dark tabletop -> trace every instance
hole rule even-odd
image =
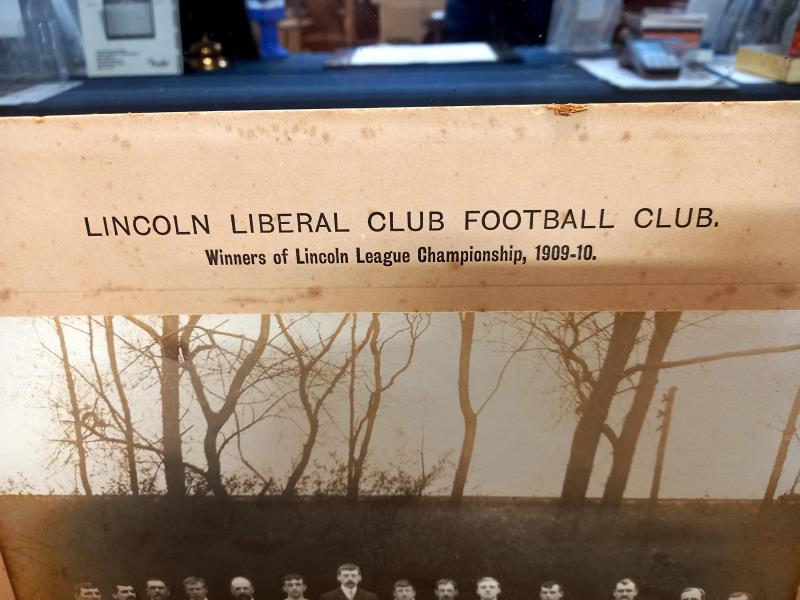
[[[776,83],[740,86],[736,89],[633,91],[620,90],[591,76],[575,65],[572,57],[552,53],[541,47],[517,49],[523,61],[514,63],[425,66],[347,68],[325,68],[327,54],[307,53],[295,54],[284,60],[241,62],[221,72],[188,74],[180,76],[90,79],[78,87],[36,104],[0,107],[0,115],[39,115],[136,112],[272,109],[519,104],[750,100],[800,100],[800,87]]]

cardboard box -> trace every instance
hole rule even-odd
[[[422,42],[426,29],[426,23],[431,17],[432,11],[443,10],[445,6],[445,0],[380,0],[380,42],[408,42],[417,43]]]

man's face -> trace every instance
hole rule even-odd
[[[563,597],[563,591],[560,586],[560,585],[556,584],[549,587],[543,586],[540,587],[540,600],[561,600]]]
[[[353,588],[357,587],[361,580],[361,575],[360,571],[356,569],[350,570],[341,570],[338,574],[337,578],[341,585],[349,588]]]
[[[254,596],[254,588],[249,580],[242,578],[236,578],[231,583],[231,596],[237,600],[251,600]]]
[[[101,594],[98,588],[81,588],[78,594],[75,595],[76,600],[101,600]]]
[[[456,593],[455,586],[451,583],[445,583],[437,586],[435,593],[438,600],[454,600]]]
[[[613,593],[615,600],[632,600],[639,594],[635,584],[630,581],[625,582],[618,582]]]
[[[413,587],[409,586],[401,586],[399,587],[395,587],[393,593],[395,600],[414,600],[415,596],[415,591]]]
[[[193,583],[185,586],[185,592],[187,597],[191,600],[204,600],[207,595],[207,588],[204,584],[200,583]]]
[[[494,600],[500,593],[500,587],[498,581],[491,579],[486,579],[479,582],[477,586],[477,594],[484,600]]]
[[[283,589],[287,597],[294,600],[298,600],[304,598],[304,593],[307,588],[302,579],[292,579],[284,582]]]
[[[153,600],[165,600],[169,598],[170,594],[169,590],[164,582],[160,580],[150,580],[147,582],[146,591],[147,597]]]
[[[136,600],[136,593],[133,586],[121,585],[116,585],[116,592],[112,595],[115,600]]]
[[[696,588],[691,588],[681,593],[680,600],[703,600],[701,591]]]

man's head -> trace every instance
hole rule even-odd
[[[300,600],[304,598],[304,592],[306,591],[307,587],[302,576],[298,574],[285,574],[282,579],[282,588],[285,593],[287,598],[291,600]]]
[[[339,566],[337,572],[337,579],[343,587],[356,588],[362,579],[360,568],[359,566],[351,563],[347,563]]]
[[[146,596],[151,600],[167,600],[170,596],[170,590],[162,579],[152,578],[146,581]]]
[[[564,596],[564,591],[562,585],[555,581],[545,581],[540,586],[540,590],[539,594],[540,600],[561,600]]]
[[[413,585],[410,581],[403,579],[396,581],[393,585],[393,598],[396,600],[414,600],[416,595],[416,591]]]
[[[206,582],[203,578],[193,576],[189,576],[184,579],[182,583],[185,595],[190,600],[203,600],[207,599],[208,589]]]
[[[134,587],[129,583],[118,583],[115,585],[115,589],[111,596],[116,600],[136,600],[136,593]]]
[[[618,581],[615,585],[613,592],[613,596],[615,600],[633,600],[638,594],[638,587],[636,583],[629,578],[625,578]]]
[[[73,587],[74,597],[77,600],[101,600],[101,594],[98,586],[91,582],[85,581],[77,584]]]
[[[754,596],[747,592],[734,592],[728,595],[728,600],[755,600]]]
[[[478,580],[476,590],[477,595],[483,600],[495,600],[501,592],[501,589],[498,580],[492,577],[484,577]]]
[[[254,587],[248,578],[237,576],[231,580],[230,588],[231,596],[237,600],[252,600],[254,596]]]
[[[687,587],[682,591],[680,596],[680,600],[705,600],[706,595],[704,590],[702,588],[694,587]]]
[[[452,579],[441,579],[436,582],[435,593],[437,600],[454,600],[458,595],[458,590],[456,582]]]

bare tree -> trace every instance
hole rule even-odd
[[[122,408],[123,433],[125,440],[125,448],[131,493],[138,496],[140,492],[138,477],[136,458],[134,433],[131,408],[125,390],[120,373],[116,352],[113,317],[107,315],[104,320],[106,343],[110,367],[120,403]]]
[[[317,341],[312,344],[306,343],[302,335],[293,333],[289,330],[299,321],[292,322],[288,326],[280,315],[275,315],[283,337],[289,345],[289,354],[296,361],[298,376],[298,395],[308,427],[306,439],[281,494],[289,498],[297,493],[297,487],[309,463],[320,430],[320,413],[340,380],[347,372],[353,362],[372,336],[373,325],[371,324],[363,338],[340,364],[329,363],[324,360],[352,315],[348,313],[342,316],[332,333],[323,336],[318,326]]]
[[[651,405],[658,381],[660,369],[653,368],[641,372],[635,389],[632,403],[626,415],[619,436],[611,433],[608,437],[612,444],[613,458],[611,470],[607,478],[602,502],[605,504],[618,505],[622,500],[629,478],[635,452],[642,428]],[[654,317],[654,329],[650,338],[646,358],[646,364],[658,364],[663,361],[666,351],[681,316],[681,312],[657,312]]]
[[[221,459],[221,449],[218,445],[218,439],[223,428],[234,414],[239,400],[256,365],[262,356],[267,345],[270,326],[270,315],[261,315],[258,337],[246,351],[245,340],[240,340],[237,351],[230,364],[231,379],[230,384],[220,397],[221,406],[215,410],[209,397],[211,394],[198,366],[196,359],[201,353],[220,348],[213,330],[204,330],[200,336],[206,343],[192,347],[191,343],[195,335],[201,317],[193,314],[182,329],[179,342],[184,368],[189,375],[195,398],[199,405],[206,422],[206,429],[203,441],[203,448],[207,466],[205,477],[209,487],[216,496],[227,496],[222,476]]]
[[[467,312],[458,314],[461,334],[459,352],[458,391],[458,400],[464,423],[464,432],[461,449],[454,476],[451,494],[451,499],[456,502],[460,501],[463,497],[467,477],[472,458],[477,430],[478,411],[473,408],[470,398],[470,378],[471,356],[474,337],[475,317],[475,312]]]
[[[470,381],[472,349],[475,337],[475,312],[465,312],[458,315],[460,327],[458,386],[458,401],[464,423],[464,432],[459,457],[454,474],[450,497],[452,503],[458,503],[462,500],[474,451],[479,417],[494,397],[499,389],[506,371],[513,360],[527,345],[532,336],[534,330],[532,322],[519,343],[511,348],[503,365],[498,374],[493,387],[477,406],[473,406]]]
[[[664,361],[667,349],[680,320],[680,312],[657,312],[652,317],[652,334],[643,330],[644,313],[617,313],[609,325],[599,313],[555,313],[537,325],[537,335],[543,341],[548,354],[557,358],[554,368],[569,392],[578,420],[573,436],[570,456],[562,489],[562,502],[566,504],[580,504],[584,502],[600,440],[605,437],[612,446],[612,467],[607,478],[603,499],[604,504],[617,505],[621,502],[628,482],[637,444],[656,389],[660,371],[721,360],[794,351],[800,349],[798,344],[741,350],[668,361]],[[618,434],[607,421],[609,412],[615,397],[633,390],[633,399]],[[649,339],[645,361],[628,366],[638,345]]]
[[[159,368],[162,417],[162,436],[164,469],[168,496],[185,496],[186,488],[180,421],[181,416],[180,405],[180,395],[179,342],[180,320],[177,315],[164,315],[160,317],[161,325],[160,333],[152,326],[133,316],[125,317],[131,322],[146,332],[160,349],[160,363]]]
[[[619,385],[625,375],[625,367],[634,348],[644,316],[643,312],[615,313],[611,335],[602,365],[589,394],[582,406],[574,433],[561,494],[561,502],[569,505],[582,504],[585,499],[600,438],[607,426],[606,421],[610,407]]]
[[[53,320],[60,345],[61,359],[64,369],[68,395],[73,433],[72,441],[78,456],[78,467],[81,484],[86,495],[92,495],[92,487],[89,479],[87,463],[87,453],[83,425],[83,418],[79,404],[71,365],[65,337],[60,318],[56,316]]]
[[[372,385],[367,387],[369,394],[365,410],[362,415],[357,415],[356,396],[356,373],[357,361],[353,359],[350,369],[350,383],[348,392],[349,408],[348,453],[346,495],[351,501],[357,499],[367,457],[383,395],[395,384],[400,376],[407,371],[412,361],[418,340],[428,327],[430,320],[429,316],[420,314],[404,315],[405,326],[397,330],[381,340],[381,316],[373,312],[370,324],[369,348],[372,359]],[[382,358],[386,347],[393,339],[405,332],[408,337],[408,348],[405,360],[388,378],[384,377]],[[358,347],[356,341],[357,317],[353,314],[351,330],[351,355],[355,354]]]
[[[767,509],[773,502],[778,484],[783,472],[790,444],[796,434],[798,418],[800,415],[800,389],[798,389],[784,427],[781,438],[762,502],[762,509]]]

